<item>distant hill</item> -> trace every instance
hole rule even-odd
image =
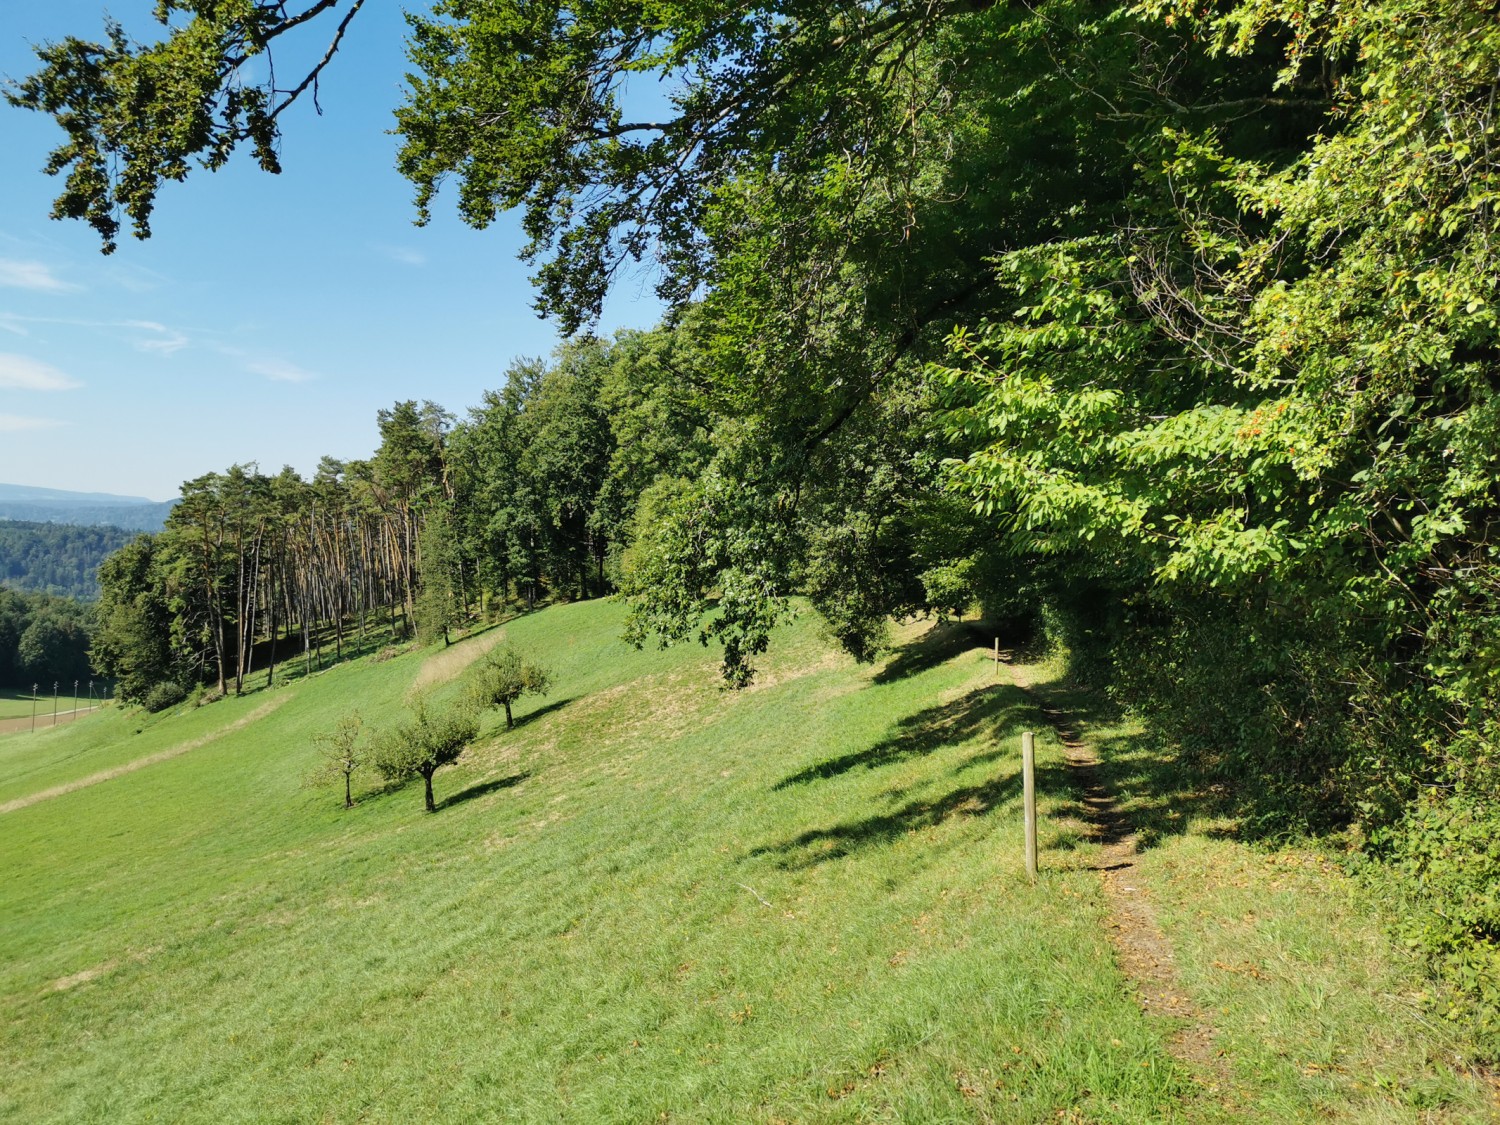
[[[135,537],[140,532],[111,526],[82,526],[55,523],[0,520],[0,585],[92,601],[99,597],[98,568],[104,558]]]
[[[134,531],[160,531],[176,501],[155,502],[146,498],[102,493],[89,493],[0,483],[0,519],[86,526],[107,526]]]

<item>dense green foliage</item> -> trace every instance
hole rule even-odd
[[[425,695],[417,694],[410,700],[408,717],[378,736],[371,751],[371,762],[387,781],[401,783],[420,776],[423,780],[426,812],[436,811],[431,779],[438,768],[452,764],[477,737],[480,728],[476,712],[462,705],[439,705]]]
[[[99,594],[98,567],[105,557],[131,540],[137,533],[110,526],[91,526],[0,520],[0,583],[15,589],[30,590],[82,600],[94,600]]]
[[[444,478],[473,568],[491,586],[587,593],[616,581],[631,601],[630,637],[719,639],[729,680],[745,685],[796,594],[806,593],[849,653],[872,659],[891,615],[981,602],[992,616],[1039,621],[1088,677],[1154,717],[1211,777],[1234,785],[1251,828],[1268,833],[1353,826],[1428,888],[1415,933],[1500,1015],[1500,942],[1487,841],[1500,835],[1500,440],[1496,116],[1500,26],[1482,5],[1371,0],[1311,8],[1295,0],[1228,0],[1215,6],[950,3],[536,6],[519,0],[443,0],[411,20],[412,91],[397,116],[421,214],[452,180],[462,217],[482,227],[502,208],[523,208],[543,307],[571,328],[589,321],[620,264],[652,255],[672,310],[667,326],[605,353],[591,341],[561,355],[552,380],[522,364],[452,441],[460,468]],[[71,137],[50,165],[71,174],[57,213],[88,217],[112,245],[117,204],[144,226],[157,185],[247,139],[271,165],[276,92],[237,86],[233,60],[296,27],[280,3],[171,1],[160,14],[185,14],[160,45],[53,46],[13,99],[57,115]],[[672,93],[661,121],[633,121],[624,87],[634,76],[663,80]],[[415,543],[422,499],[407,495],[397,538]],[[406,548],[398,582],[409,614],[419,581]],[[165,68],[193,90],[141,81]],[[666,441],[641,422],[671,418]]]
[[[54,683],[70,689],[74,680],[88,681],[90,677],[89,647],[95,619],[91,607],[71,599],[42,594],[19,592],[0,587],[0,685],[23,687],[40,684],[50,692]]]

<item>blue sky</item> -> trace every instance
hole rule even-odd
[[[367,456],[377,442],[375,412],[399,399],[432,399],[460,415],[500,382],[513,357],[547,354],[558,341],[556,327],[536,317],[526,269],[515,256],[524,239],[510,216],[481,233],[458,222],[450,197],[438,200],[430,227],[414,227],[410,186],[393,170],[398,138],[387,134],[404,85],[403,22],[395,0],[368,0],[322,84],[320,118],[307,100],[284,120],[283,175],[267,176],[242,153],[227,169],[163,189],[148,242],[122,236],[115,255],[101,256],[97,236],[83,224],[46,218],[60,183],[39,170],[62,134],[49,119],[0,104],[0,482],[169,499],[185,479],[247,461],[273,473],[287,463],[307,475],[324,454],[346,459]],[[0,76],[19,78],[35,69],[29,45],[65,35],[101,38],[105,0],[0,0]],[[648,274],[619,281],[599,329],[651,325],[661,316]],[[108,10],[139,38],[152,37],[151,0],[111,0]]]

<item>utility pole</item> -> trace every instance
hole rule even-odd
[[[79,682],[76,678],[73,682],[73,721],[76,721],[78,706],[78,686]]]
[[[57,724],[58,714],[58,695],[59,683],[54,680],[54,721],[53,723],[54,729]]]
[[[35,726],[39,687],[39,684],[33,683],[33,708],[31,730],[35,732]]]

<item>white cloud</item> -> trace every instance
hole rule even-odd
[[[82,385],[58,369],[48,364],[11,353],[0,353],[0,388],[33,391],[57,391],[74,389]]]
[[[317,378],[314,374],[289,362],[277,359],[256,359],[245,361],[244,366],[247,371],[277,382],[304,382]]]
[[[156,271],[133,263],[113,262],[104,269],[107,280],[120,288],[133,293],[144,293],[153,291],[170,283],[171,279]]]
[[[374,249],[381,254],[401,264],[415,267],[424,266],[427,262],[426,255],[414,249],[383,244],[375,244]]]
[[[154,337],[135,341],[135,345],[139,350],[170,355],[189,345],[190,339],[182,333],[158,322],[133,320],[122,322],[122,326],[152,333]]]
[[[147,338],[127,337],[128,342],[141,351],[170,355],[190,345],[194,341],[185,333],[158,322],[142,320],[104,321],[82,319],[23,316],[7,312],[0,314],[0,329],[23,337],[31,335],[24,326],[28,324],[43,324],[111,331],[126,330],[151,333]]]
[[[31,417],[0,413],[0,432],[12,432],[52,428],[62,425],[61,421],[53,419]]]
[[[40,262],[0,258],[0,286],[19,288],[35,291],[59,293],[75,291],[82,287],[64,281],[56,276],[48,266]]]

